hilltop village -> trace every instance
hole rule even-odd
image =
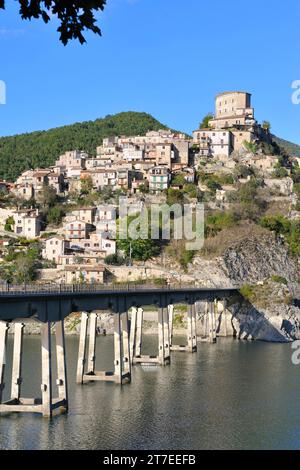
[[[222,255],[243,234],[253,234],[261,239],[268,233],[276,234],[287,247],[288,255],[296,259],[300,251],[299,222],[300,171],[298,159],[285,154],[273,140],[269,122],[257,123],[251,101],[251,94],[243,92],[224,92],[215,98],[215,115],[206,115],[191,137],[169,130],[150,131],[143,135],[106,137],[93,156],[83,150],[72,149],[58,156],[54,165],[48,168],[26,169],[14,182],[0,181],[0,196],[0,275],[2,283],[28,283],[32,282],[79,283],[155,282],[163,283],[186,280],[201,284],[220,283],[221,273],[211,269],[214,258]],[[174,241],[164,244],[150,240],[118,240],[118,203],[120,197],[126,197],[130,208],[128,218],[134,218],[145,207],[158,202],[170,204],[187,202],[191,203],[204,202],[206,210],[205,245],[200,253],[185,251],[184,242]],[[202,268],[201,275],[197,270],[200,258]]]

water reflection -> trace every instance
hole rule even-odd
[[[198,449],[221,448],[231,449],[300,448],[300,431],[298,420],[300,409],[300,379],[299,368],[291,365],[291,345],[283,344],[251,343],[223,339],[217,345],[199,344],[198,354],[173,353],[171,367],[153,367],[149,369],[135,367],[132,385],[120,387],[113,384],[97,382],[81,386],[75,385],[78,338],[67,338],[68,372],[70,387],[70,410],[68,415],[58,415],[50,422],[37,415],[25,414],[3,415],[0,419],[0,449],[9,449]],[[26,337],[24,344],[26,355],[23,375],[26,379],[24,385],[24,396],[40,395],[40,338]],[[109,370],[112,366],[112,337],[99,337],[97,341],[97,369]],[[154,337],[146,337],[145,352],[156,350],[158,340]],[[10,340],[8,358],[12,345]]]

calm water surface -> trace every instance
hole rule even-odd
[[[24,414],[12,414],[0,416],[0,449],[207,449],[300,449],[300,368],[291,364],[291,346],[287,344],[251,343],[222,339],[217,345],[199,344],[198,354],[173,353],[171,367],[144,370],[135,366],[132,384],[122,387],[105,383],[91,383],[83,386],[75,385],[75,378],[78,338],[67,338],[70,411],[67,415],[58,415],[50,422],[38,415]],[[40,338],[26,337],[24,343],[25,357],[23,374],[24,380],[23,396],[40,396]],[[97,342],[97,369],[112,369],[112,337],[98,337]],[[145,340],[146,353],[154,353],[156,347],[156,338],[148,336]],[[9,339],[9,359],[12,345]]]

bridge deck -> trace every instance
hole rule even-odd
[[[156,305],[162,307],[175,303],[193,303],[200,300],[210,300],[214,297],[223,298],[237,294],[238,286],[205,288],[196,286],[195,284],[160,286],[146,284],[140,285],[100,285],[96,284],[88,285],[48,285],[16,285],[0,286],[0,319],[11,321],[15,319],[33,317],[42,321],[57,321],[67,316],[72,312],[99,310],[109,310],[115,313],[119,313],[127,310],[132,306]]]

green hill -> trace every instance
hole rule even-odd
[[[47,167],[53,165],[60,154],[72,149],[85,150],[94,155],[97,146],[101,145],[103,138],[110,136],[123,135],[142,135],[149,131],[154,130],[165,129],[166,127],[147,113],[128,112],[118,114],[93,121],[88,121],[52,129],[45,131],[41,131],[0,138],[0,179],[15,180],[24,170],[39,167]]]
[[[274,135],[272,135],[273,140],[277,143],[279,147],[280,147],[288,154],[295,157],[300,157],[300,145],[295,144],[291,142],[280,138]]]

